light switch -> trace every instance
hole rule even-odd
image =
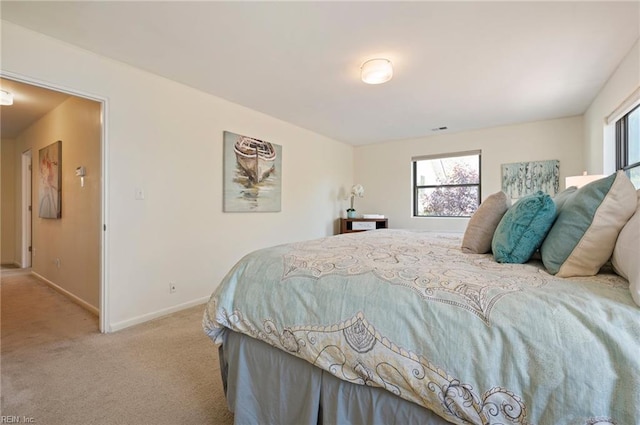
[[[135,199],[138,200],[144,200],[145,196],[144,194],[144,190],[141,188],[135,188]]]

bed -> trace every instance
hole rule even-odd
[[[229,405],[237,423],[317,423],[536,424],[623,425],[640,423],[640,310],[630,295],[628,281],[605,268],[595,276],[562,278],[550,275],[537,259],[523,264],[499,264],[491,254],[468,254],[461,251],[461,235],[387,229],[334,236],[264,249],[249,254],[233,267],[206,306],[203,322],[206,334],[220,347],[222,367]]]

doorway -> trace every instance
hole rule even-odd
[[[4,148],[6,138],[15,140],[15,216],[15,260],[15,264],[37,277],[51,287],[98,316],[100,332],[108,331],[108,321],[106,308],[105,267],[106,254],[105,215],[106,100],[64,88],[57,87],[16,74],[0,72],[1,89],[14,93],[14,105],[2,107],[1,122]],[[38,162],[44,148],[62,138],[62,182],[61,186],[62,212],[61,217],[54,219],[39,216],[39,185],[43,176]],[[88,177],[76,177],[75,168],[86,165]],[[85,245],[90,249],[80,249],[82,239],[88,234],[92,235]],[[73,228],[78,223],[88,226],[80,229]],[[94,111],[87,120],[87,109]],[[87,148],[90,144],[91,151],[87,160]],[[12,128],[19,123],[23,123],[21,128]]]
[[[21,169],[22,177],[21,205],[22,223],[22,256],[21,267],[24,269],[30,268],[32,263],[31,250],[32,252],[32,153],[30,149],[22,153]]]

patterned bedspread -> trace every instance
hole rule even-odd
[[[490,255],[473,255],[460,252],[461,235],[395,230],[380,230],[336,236],[260,250],[245,256],[229,273],[208,302],[203,323],[206,333],[218,344],[226,328],[257,338],[301,358],[346,381],[383,388],[403,398],[427,407],[454,424],[629,425],[640,423],[640,309],[633,303],[625,279],[606,273],[593,277],[562,279],[549,275],[537,261],[522,265],[497,264]]]

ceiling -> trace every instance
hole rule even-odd
[[[20,135],[23,131],[36,121],[70,97],[68,94],[14,81],[6,78],[0,78],[0,89],[10,92],[14,95],[14,104],[9,106],[4,105],[0,107],[0,131],[3,138],[13,139]]]
[[[0,2],[1,18],[212,94],[332,138],[355,145],[432,135],[432,129],[445,126],[452,132],[583,114],[640,34],[640,2],[363,2],[149,2]],[[371,87],[359,81],[359,68],[365,59],[385,57],[394,63],[394,78],[388,83]]]

